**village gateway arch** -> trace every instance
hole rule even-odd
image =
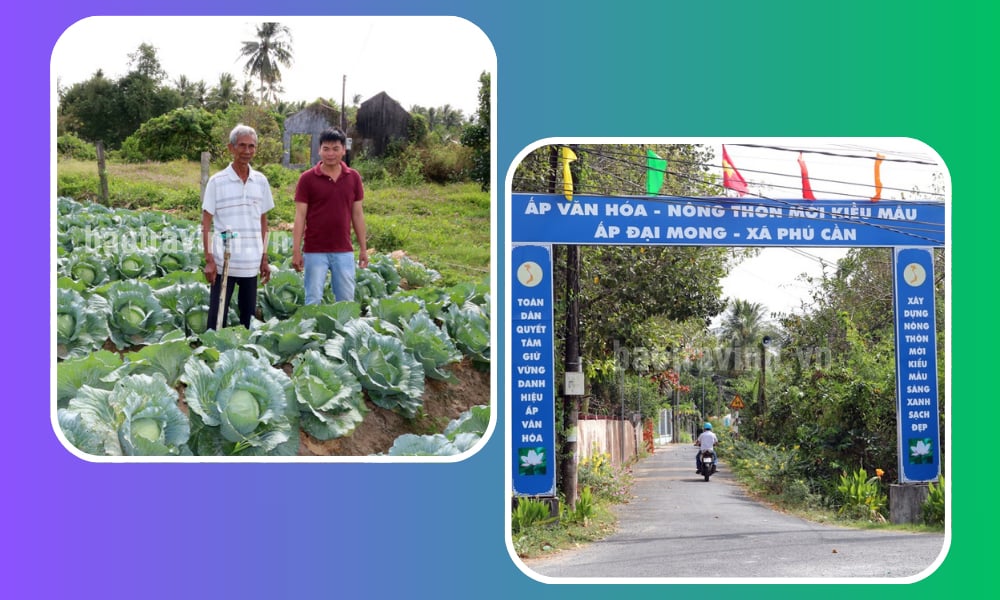
[[[893,249],[899,469],[901,483],[936,481],[940,470],[938,393],[934,298],[933,250],[945,246],[945,204],[936,200],[791,200],[708,197],[622,196],[575,196],[571,202],[557,194],[509,193],[509,251],[507,267],[507,323],[509,355],[507,381],[508,463],[514,496],[556,496],[556,483],[554,410],[557,385],[554,376],[552,245],[666,245],[755,247],[887,247]]]

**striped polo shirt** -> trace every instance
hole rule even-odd
[[[263,174],[251,168],[246,183],[241,180],[230,163],[228,167],[212,176],[207,183],[201,208],[213,215],[213,253],[221,275],[224,248],[221,232],[228,230],[237,233],[229,242],[230,254],[229,275],[235,277],[250,277],[258,275],[264,250],[260,222],[261,215],[275,207],[269,183]]]

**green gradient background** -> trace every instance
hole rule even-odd
[[[1000,52],[993,29],[1000,20],[997,7],[961,7],[962,3],[759,3],[715,2],[697,7],[666,4],[643,12],[626,10],[627,1],[597,17],[584,10],[532,12],[532,21],[545,26],[520,25],[523,39],[534,40],[533,32],[547,31],[528,51],[548,68],[511,70],[511,53],[498,41],[500,111],[501,181],[514,154],[535,140],[549,137],[758,136],[906,136],[924,141],[941,155],[950,171],[953,200],[951,239],[951,432],[959,437],[959,453],[970,447],[963,441],[972,431],[982,442],[971,446],[988,457],[993,393],[991,346],[996,329],[991,312],[997,304],[987,279],[973,275],[972,266],[991,264],[992,243],[995,168],[991,168],[998,130],[997,61]],[[998,517],[993,507],[998,489],[989,461],[963,465],[957,451],[952,458],[952,536],[949,554],[938,571],[912,585],[816,586],[807,590],[798,585],[740,586],[739,594],[757,598],[809,596],[897,597],[946,593],[969,581],[986,581],[992,571]],[[661,589],[647,597],[661,597],[670,591]]]

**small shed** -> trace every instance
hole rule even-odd
[[[395,140],[407,140],[411,117],[409,112],[383,91],[362,103],[357,111],[356,126],[358,135],[363,139],[366,153],[373,156],[384,156],[391,142]]]
[[[323,130],[332,127],[339,127],[341,115],[337,109],[317,100],[300,111],[286,118],[284,125],[282,165],[287,168],[301,168],[315,164],[319,159],[319,137]],[[303,134],[311,136],[309,163],[305,165],[301,164],[290,165],[292,135]]]

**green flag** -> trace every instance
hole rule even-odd
[[[657,195],[663,183],[667,167],[667,160],[660,157],[651,150],[647,150],[647,173],[646,186],[648,195]]]

